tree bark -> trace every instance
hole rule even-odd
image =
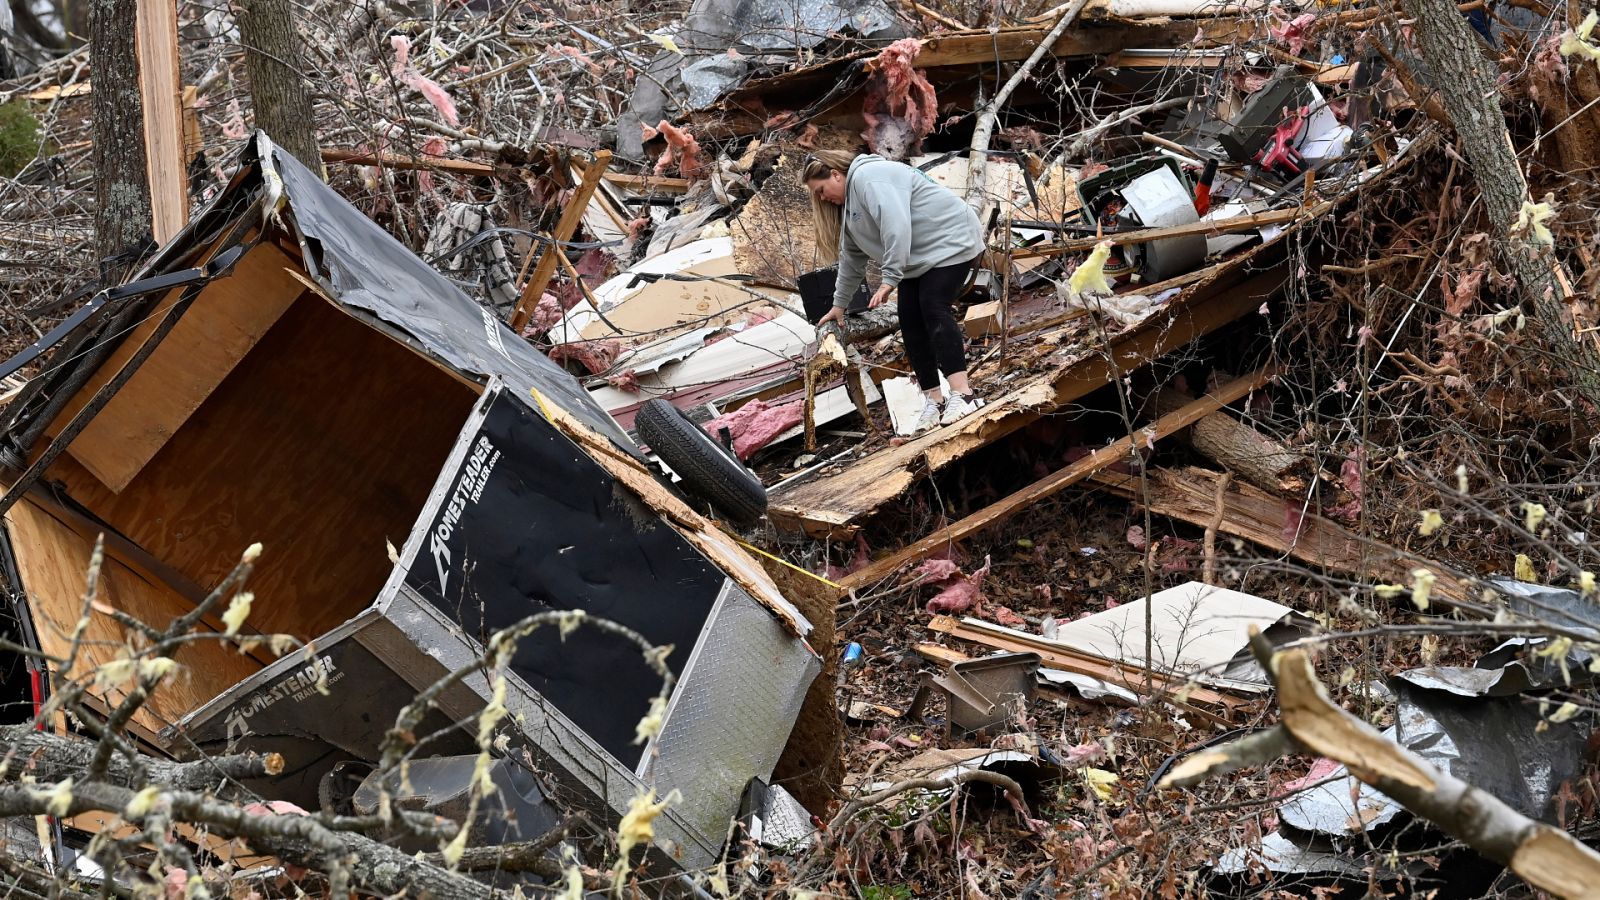
[[[237,4],[241,40],[246,49],[246,62],[256,123],[274,141],[314,172],[323,173],[323,166],[316,138],[313,108],[304,72],[301,37],[295,27],[290,0],[240,0]]]
[[[1575,331],[1562,283],[1561,266],[1553,247],[1511,232],[1529,195],[1501,106],[1497,64],[1485,54],[1478,38],[1452,0],[1400,0],[1405,12],[1416,21],[1414,27],[1422,53],[1429,65],[1429,80],[1440,94],[1478,184],[1506,261],[1519,285],[1545,349],[1566,363],[1577,388],[1590,403],[1600,408],[1600,354]]]
[[[1225,411],[1218,411],[1203,418],[1189,429],[1174,436],[1202,454],[1254,485],[1274,493],[1302,491],[1306,481],[1291,471],[1301,462],[1301,457],[1247,425],[1235,419]],[[1156,397],[1157,414],[1164,415],[1176,411],[1196,399],[1168,388],[1159,392]]]
[[[103,282],[119,282],[138,260],[140,247],[150,233],[151,201],[145,161],[146,147],[143,135],[143,114],[136,47],[136,3],[117,0],[96,0],[90,8],[90,54],[94,85],[92,97],[92,129],[95,176],[95,238]]]

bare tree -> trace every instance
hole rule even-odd
[[[266,131],[278,145],[283,147],[313,171],[322,172],[310,94],[304,74],[302,40],[297,30],[290,0],[240,0],[235,4],[242,41],[245,47],[251,97],[257,126]]]
[[[151,204],[142,121],[143,107],[139,86],[139,67],[135,40],[137,7],[133,2],[95,3],[90,20],[91,64],[94,75],[92,141],[93,145],[95,198],[95,239],[103,280],[117,280],[134,264],[138,247],[150,233]]]
[[[1518,222],[1526,220],[1530,194],[1501,107],[1500,70],[1455,4],[1445,0],[1402,0],[1406,13],[1414,18],[1418,43],[1429,66],[1429,77],[1442,99],[1480,188],[1492,224],[1502,240],[1503,256],[1515,275],[1549,351],[1568,361],[1575,384],[1590,403],[1600,403],[1600,359],[1591,343],[1581,338],[1582,323],[1575,323],[1562,301],[1572,290],[1551,243],[1526,234],[1513,235]]]

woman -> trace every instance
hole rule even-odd
[[[898,313],[905,349],[926,401],[914,431],[955,422],[983,405],[971,389],[967,373],[962,329],[956,321],[952,307],[984,245],[981,226],[975,213],[958,197],[915,168],[871,154],[856,155],[837,151],[818,151],[807,158],[802,175],[812,202],[818,250],[824,264],[839,262],[833,306],[820,322],[842,322],[844,310],[862,282],[868,257],[878,261],[882,280],[870,303],[876,308],[898,287]],[[938,378],[942,371],[953,394],[946,401]]]

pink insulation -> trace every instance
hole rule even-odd
[[[984,565],[969,575],[963,575],[957,570],[948,577],[941,591],[929,601],[926,608],[929,612],[957,614],[970,612],[981,605],[984,598],[981,591],[982,585],[991,569],[991,560],[986,556]]]
[[[707,177],[710,172],[710,165],[696,139],[687,131],[662,120],[655,129],[644,128],[645,139],[649,140],[658,134],[666,140],[667,148],[656,162],[655,171],[658,175],[665,174],[674,163],[683,177],[692,180]]]
[[[561,321],[564,311],[561,305],[553,294],[547,292],[542,295],[522,332],[522,337],[537,337],[543,335]]]
[[[402,83],[418,91],[440,114],[450,126],[460,126],[457,108],[448,93],[438,84],[425,76],[409,62],[410,40],[402,35],[393,35],[390,42],[397,55],[392,68],[392,75]]]
[[[766,446],[778,437],[801,423],[803,416],[803,401],[799,400],[771,407],[764,401],[757,399],[748,402],[735,411],[715,418],[704,425],[706,431],[720,442],[720,428],[727,428],[732,436],[734,452],[741,459],[748,459],[752,454]]]
[[[579,341],[556,345],[550,348],[547,355],[552,361],[561,362],[569,360],[577,360],[589,372],[595,374],[604,373],[615,363],[621,352],[623,346],[617,340]]]
[[[917,39],[906,38],[889,45],[866,67],[872,73],[866,85],[862,114],[868,126],[862,135],[872,151],[891,159],[904,159],[919,152],[922,140],[933,130],[937,115],[937,102],[934,90],[924,74],[911,65],[922,47]]]

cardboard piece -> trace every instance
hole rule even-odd
[[[1055,641],[1083,652],[1135,665],[1144,663],[1146,605],[1151,606],[1152,648],[1153,662],[1158,670],[1191,678],[1197,682],[1240,692],[1263,693],[1271,689],[1266,677],[1249,653],[1249,628],[1258,627],[1271,638],[1291,639],[1313,623],[1309,618],[1288,607],[1260,597],[1197,582],[1188,583],[1058,626]]]

